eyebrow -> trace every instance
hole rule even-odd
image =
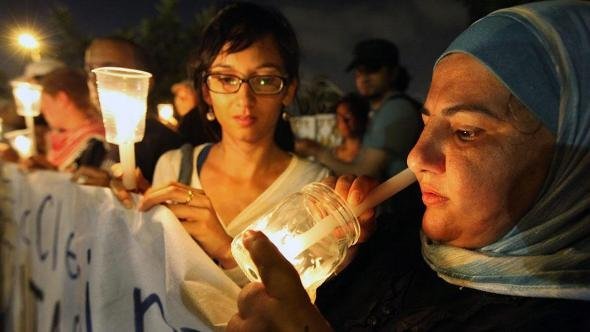
[[[493,112],[488,108],[484,106],[476,104],[459,104],[442,110],[442,116],[451,116],[458,113],[463,112],[478,113],[498,120],[502,120],[498,115]],[[430,115],[430,111],[424,107],[419,111],[426,116]]]
[[[282,72],[283,71],[281,67],[273,63],[264,63],[255,68],[256,70],[263,69],[275,69],[280,72]],[[223,64],[218,64],[211,67],[211,69],[217,68],[221,68],[234,69],[232,66],[225,64],[221,63]]]

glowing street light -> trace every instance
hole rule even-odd
[[[33,61],[39,61],[41,58],[40,47],[40,43],[37,37],[31,33],[27,32],[22,32],[17,37],[18,44],[25,49],[30,51],[31,57]]]

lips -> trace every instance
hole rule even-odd
[[[255,117],[248,115],[245,115],[241,116],[234,116],[233,119],[237,122],[239,126],[244,127],[248,127],[254,124],[254,123],[256,119]]]
[[[422,199],[423,203],[427,206],[432,206],[442,204],[448,201],[448,198],[442,195],[433,189],[431,188],[423,187],[421,188],[422,194]]]

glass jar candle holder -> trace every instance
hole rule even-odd
[[[360,234],[360,226],[352,210],[344,200],[331,188],[321,183],[316,183],[307,184],[301,191],[289,196],[275,207],[252,224],[243,232],[234,238],[231,248],[233,256],[244,273],[252,281],[261,281],[257,267],[251,259],[248,251],[243,245],[243,234],[248,230],[262,231],[284,256],[295,268],[299,274],[303,285],[312,299],[315,291],[336,269],[345,258],[347,248],[356,243]]]

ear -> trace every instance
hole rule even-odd
[[[297,90],[298,85],[298,81],[299,80],[295,79],[291,81],[287,87],[287,89],[282,101],[283,106],[290,106],[293,101],[295,97]]]
[[[212,104],[212,103],[209,89],[207,88],[205,84],[202,84],[201,89],[202,95],[205,103],[209,105],[210,107]]]
[[[72,102],[71,98],[69,96],[66,92],[62,91],[58,91],[54,98],[57,101],[63,106],[65,106],[71,104]]]

